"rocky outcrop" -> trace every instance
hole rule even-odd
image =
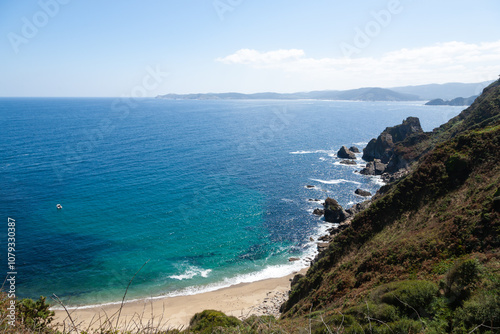
[[[346,160],[342,160],[341,159],[340,164],[352,165],[356,165],[356,162],[354,160],[344,159]]]
[[[361,170],[359,174],[368,175],[383,175],[387,168],[387,164],[382,163],[379,159],[375,159],[374,161],[369,161],[366,165],[366,167]]]
[[[405,169],[402,169],[393,173],[384,173],[381,175],[382,179],[385,183],[390,183],[395,181],[409,174],[409,170]]]
[[[346,219],[347,215],[345,211],[342,207],[335,199],[329,197],[325,200],[324,207],[324,214],[325,220],[326,222],[335,223],[340,223]]]
[[[363,154],[362,158],[367,161],[372,161],[376,159],[382,160],[388,162],[392,154],[392,150],[394,147],[393,139],[391,135],[383,132],[383,133],[379,135],[377,139],[372,139],[363,150]]]
[[[368,197],[372,195],[370,192],[362,189],[360,189],[359,188],[355,190],[355,194],[360,195],[358,196]]]
[[[351,146],[349,149],[351,152],[356,153],[360,153],[359,149],[355,146]]]
[[[329,242],[321,242],[323,243],[318,243],[317,246],[318,252],[322,252],[328,248],[329,244]]]
[[[337,151],[337,156],[342,159],[356,159],[356,155],[345,146],[342,146],[338,152]]]
[[[423,131],[421,127],[419,119],[416,117],[409,117],[401,123],[403,124],[391,127],[388,127],[379,135],[377,139],[372,139],[368,144],[363,151],[363,159],[367,161],[372,161],[375,159],[380,159],[384,163],[388,163],[391,158],[395,144],[403,141],[410,136],[417,133],[422,133]]]
[[[346,213],[350,216],[348,217],[353,217],[358,213],[364,210],[369,207],[372,202],[371,200],[366,200],[366,201],[359,203],[355,204],[346,210]]]
[[[320,216],[324,215],[324,210],[317,208],[313,210],[313,214],[316,215]]]
[[[409,162],[405,159],[401,153],[396,153],[396,146],[406,140],[410,141],[423,133],[419,119],[415,117],[409,117],[399,125],[391,127],[387,127],[376,139],[372,139],[364,149],[363,152],[363,159],[370,162],[379,159],[381,164],[385,164],[385,168],[382,168],[382,165],[376,163],[372,166],[367,164],[367,168],[361,173],[367,175],[380,175],[386,171],[392,173],[408,167]]]

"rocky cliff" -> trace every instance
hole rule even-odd
[[[402,144],[406,141],[411,142],[415,140],[419,140],[419,136],[423,134],[419,119],[415,117],[409,117],[401,123],[402,124],[386,128],[376,139],[372,139],[364,149],[363,152],[363,159],[369,162],[378,160],[378,163],[385,164],[377,169],[377,163],[373,164],[374,172],[365,170],[364,174],[379,175],[383,173],[386,169],[390,172],[394,172],[399,169],[408,167],[409,162],[397,149],[398,144]],[[378,173],[374,171],[382,171]]]
[[[455,333],[492,333],[500,329],[500,154],[500,81],[496,81],[468,108],[459,115],[431,133],[423,133],[418,120],[413,118],[407,119],[400,126],[388,128],[364,150],[364,158],[370,160],[378,159],[389,166],[396,157],[407,164],[413,162],[410,173],[384,188],[383,194],[377,194],[369,207],[356,215],[347,228],[338,232],[304,277],[300,278],[293,287],[288,301],[283,305],[284,317],[293,323],[304,315],[317,320],[311,330],[325,331],[325,328],[341,328],[347,332],[406,333],[410,332]]]

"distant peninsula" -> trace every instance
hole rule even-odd
[[[459,106],[468,106],[472,104],[478,96],[476,95],[477,96],[472,96],[467,98],[459,97],[455,98],[451,100],[446,100],[446,101],[440,98],[436,99],[434,99],[426,103],[425,105],[438,105]]]
[[[436,103],[442,102],[443,105],[447,103],[465,103],[463,104],[449,104],[452,105],[470,105],[476,97],[478,91],[490,84],[492,81],[477,83],[453,83],[398,87],[388,88],[370,87],[347,90],[329,90],[291,93],[285,93],[267,92],[248,94],[234,92],[220,93],[166,94],[155,97],[160,99],[183,100],[298,100],[302,99],[315,100],[337,100],[360,101],[430,101]],[[475,96],[465,99],[461,98],[455,99],[452,98],[460,95],[465,96]],[[450,101],[441,100],[443,99],[454,99]]]
[[[157,98],[166,99],[199,100],[286,100],[312,99],[313,100],[336,100],[379,101],[415,101],[421,99],[416,95],[403,93],[399,93],[389,89],[369,87],[371,88],[363,88],[341,91],[320,91],[289,93],[280,93],[268,92],[249,94],[237,93],[233,92],[227,93],[188,94],[169,94],[157,96]]]

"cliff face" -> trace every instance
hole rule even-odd
[[[419,119],[415,117],[409,117],[401,123],[403,124],[386,128],[377,138],[370,141],[363,151],[363,159],[367,161],[373,161],[377,158],[382,163],[387,165],[388,171],[393,172],[397,171],[398,169],[407,167],[408,163],[401,155],[397,149],[397,146],[406,142],[412,142],[412,140],[419,139],[419,135],[423,134]]]
[[[391,314],[379,314],[377,320],[383,321],[391,330],[416,331],[433,330],[439,332],[468,332],[478,326],[477,332],[487,332],[488,328],[500,327],[500,211],[500,80],[490,85],[476,101],[459,115],[431,133],[424,134],[417,119],[408,119],[399,127],[387,128],[365,151],[364,158],[382,160],[390,164],[395,156],[409,163],[417,159],[409,175],[384,188],[384,195],[378,195],[370,207],[357,215],[349,227],[337,235],[321,257],[293,287],[289,300],[281,307],[288,319],[315,311],[322,312],[322,319],[334,326],[345,320],[339,313],[347,314],[351,325],[362,333],[363,326],[371,328],[376,324],[366,320],[370,310],[385,310]],[[491,310],[480,314],[480,308]]]

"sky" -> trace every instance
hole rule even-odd
[[[465,1],[461,0],[364,0],[350,1],[328,0],[160,0],[134,1],[60,0],[16,1],[0,0],[0,96],[84,97],[149,96],[171,93],[268,92],[293,92],[319,90],[339,90],[366,87],[386,87],[453,82],[480,82],[496,79],[500,73],[500,0]]]

